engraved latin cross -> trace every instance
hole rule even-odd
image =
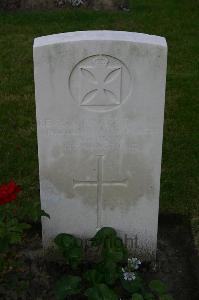
[[[84,186],[93,186],[93,185],[97,187],[97,228],[100,229],[102,225],[102,203],[103,201],[102,197],[103,193],[103,186],[118,186],[127,187],[128,179],[126,178],[120,181],[113,180],[109,181],[104,181],[103,178],[103,163],[104,155],[97,155],[97,179],[95,180],[79,180],[73,179],[73,186],[74,188]]]

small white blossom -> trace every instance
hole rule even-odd
[[[136,277],[134,273],[132,272],[125,272],[123,273],[124,279],[125,280],[126,280],[130,281],[135,280]]]
[[[136,258],[128,258],[128,266],[134,270],[137,270],[141,264],[141,261]]]

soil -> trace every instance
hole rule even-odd
[[[149,264],[144,264],[143,272],[148,279],[160,279],[165,282],[174,299],[185,300],[199,300],[198,277],[198,273],[199,259],[195,250],[188,220],[179,216],[160,216],[159,221],[158,245],[156,266],[152,268]],[[0,300],[16,300],[20,299],[25,300],[54,300],[53,287],[55,282],[66,270],[60,260],[52,255],[47,255],[43,256],[43,252],[41,246],[41,229],[39,224],[29,233],[24,244],[20,248],[16,249],[18,258],[22,262],[18,269],[17,274],[11,270],[7,275],[7,282],[13,285],[0,284]],[[80,298],[75,297],[70,299],[86,299],[81,296]]]

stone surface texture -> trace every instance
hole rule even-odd
[[[84,239],[91,238],[102,226],[110,226],[115,228],[129,248],[133,249],[134,253],[147,259],[155,257],[157,238],[159,198],[164,111],[166,71],[167,47],[165,39],[161,37],[137,33],[110,31],[77,32],[65,33],[36,38],[34,42],[34,68],[39,162],[41,203],[42,207],[50,216],[50,220],[45,217],[42,221],[44,246],[48,247],[55,236],[62,231],[73,234]]]

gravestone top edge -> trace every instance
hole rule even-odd
[[[83,31],[69,32],[49,35],[35,38],[33,47],[35,48],[45,46],[61,43],[81,41],[118,41],[131,42],[143,44],[148,44],[155,45],[167,48],[166,38],[159,36],[140,33],[121,31],[99,30],[90,31]]]

